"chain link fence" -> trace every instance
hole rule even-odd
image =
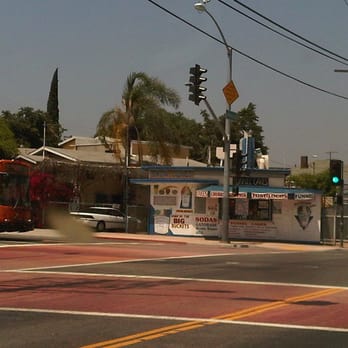
[[[321,239],[324,244],[336,245],[338,243],[345,240],[348,240],[348,205],[343,205],[343,211],[341,211],[341,207],[336,205],[331,206],[333,207],[326,207],[322,208],[321,225]]]

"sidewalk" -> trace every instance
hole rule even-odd
[[[214,246],[239,247],[246,248],[250,246],[291,251],[313,251],[338,249],[342,249],[339,242],[335,245],[309,244],[292,243],[265,241],[230,241],[230,243],[224,243],[217,239],[206,239],[202,237],[166,236],[168,235],[151,235],[144,233],[105,232],[100,233],[91,233],[88,238],[69,238],[68,242],[79,243],[98,240],[100,241],[104,240],[127,241],[136,241],[164,243],[185,244],[207,245]],[[43,242],[60,243],[68,240],[59,231],[52,229],[34,229],[33,231],[23,232],[4,232],[0,234],[1,239]],[[345,242],[345,246],[347,249],[348,245]]]
[[[205,239],[202,237],[184,237],[178,236],[156,235],[152,235],[145,233],[136,233],[114,232],[103,232],[95,233],[91,232],[91,239],[96,239],[100,241],[104,240],[127,241],[137,241],[182,244],[193,244],[216,245],[223,245],[219,239]],[[0,238],[6,239],[31,241],[54,242],[62,242],[66,241],[65,236],[55,229],[34,229],[33,231],[23,232],[7,232],[1,233]],[[234,245],[239,246],[242,244],[246,246],[251,243],[246,243],[242,241],[227,243],[225,245]],[[73,237],[69,238],[69,242],[82,242],[78,236],[75,241]]]

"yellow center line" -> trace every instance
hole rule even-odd
[[[331,288],[333,289],[327,289],[314,292],[307,294],[289,298],[280,301],[276,301],[271,303],[258,306],[250,308],[229,314],[217,317],[214,319],[236,320],[245,317],[258,314],[267,311],[294,304],[323,296],[332,294],[343,291],[343,289]]]
[[[179,324],[176,324],[144,332],[122,337],[108,341],[101,342],[81,347],[82,348],[96,348],[107,347],[111,344],[118,343],[122,344],[124,340],[127,346],[134,343],[128,343],[132,340],[136,340],[138,344],[147,337],[153,335],[159,335],[164,336],[160,334],[166,333],[164,335],[171,334],[175,334],[181,331],[184,331],[199,327],[204,326],[204,321],[192,321],[183,323]],[[124,345],[117,345],[117,347],[121,347]],[[114,347],[113,345],[109,347]]]
[[[171,325],[139,333],[89,345],[80,348],[119,348],[139,343],[143,341],[152,340],[172,334],[176,334],[182,332],[199,328],[209,325],[216,324],[215,322],[207,321],[202,319],[178,324]],[[231,313],[213,317],[209,319],[232,321],[261,313],[267,311],[273,310],[278,308],[324,296],[344,291],[346,289],[334,288],[330,288],[321,290],[293,297],[286,298],[286,299],[248,308]]]

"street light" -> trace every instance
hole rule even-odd
[[[222,229],[221,242],[229,242],[228,234],[229,230],[229,172],[230,150],[230,121],[227,115],[228,112],[231,112],[231,104],[228,103],[228,110],[225,116],[225,123],[224,146],[224,166],[223,187],[224,189],[222,209]],[[201,13],[205,12],[212,19],[216,26],[220,34],[227,51],[228,61],[228,73],[227,84],[232,80],[232,48],[228,45],[224,35],[219,25],[211,13],[207,10],[205,4],[210,0],[204,0],[194,4],[195,9]]]

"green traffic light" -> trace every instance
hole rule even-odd
[[[342,185],[343,183],[343,161],[334,159],[331,159],[330,162],[330,173],[331,183],[336,186]]]
[[[336,176],[333,176],[332,179],[331,178],[333,184],[339,184],[340,180],[340,178]]]

